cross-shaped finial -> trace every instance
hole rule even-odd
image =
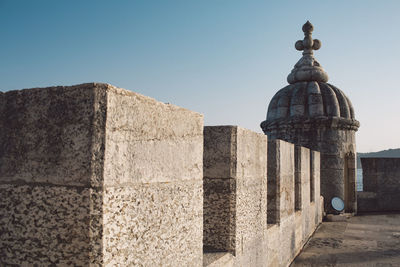
[[[303,51],[303,55],[308,54],[313,54],[313,50],[318,50],[321,46],[321,41],[317,39],[312,39],[312,32],[314,28],[312,24],[308,21],[303,25],[302,29],[304,33],[305,36],[303,40],[298,40],[295,44],[295,48],[300,51]]]
[[[295,65],[293,69],[286,79],[291,84],[298,82],[308,82],[312,81],[319,82],[328,82],[328,75],[313,56],[313,50],[318,50],[321,46],[321,42],[316,39],[312,39],[313,25],[308,21],[303,25],[302,29],[304,33],[304,39],[300,40],[295,43],[295,48],[298,50],[303,51],[303,55],[299,61]]]

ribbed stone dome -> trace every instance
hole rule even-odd
[[[312,39],[311,34],[313,30],[312,24],[308,21],[303,27],[304,39],[296,42],[295,49],[303,51],[303,56],[296,64],[287,78],[289,85],[278,91],[272,99],[269,105],[266,120],[261,123],[261,128],[267,133],[278,125],[287,124],[294,124],[298,125],[302,123],[317,125],[314,123],[323,124],[329,124],[329,127],[349,128],[355,130],[359,127],[359,122],[355,120],[354,110],[350,101],[344,93],[336,87],[328,83],[328,75],[313,56],[313,50],[318,50],[321,46],[321,42],[316,39]]]
[[[330,201],[335,197],[341,198],[345,204],[345,211],[351,213],[356,212],[357,208],[356,187],[356,162],[355,158],[356,150],[356,143],[355,134],[359,127],[359,123],[355,118],[353,107],[350,101],[342,91],[328,82],[328,75],[313,55],[313,50],[318,50],[321,46],[321,41],[312,38],[313,25],[308,21],[303,25],[304,39],[295,42],[295,48],[303,52],[301,57],[287,77],[288,85],[277,92],[270,102],[266,120],[261,123],[262,130],[267,135],[269,140],[281,140],[319,152],[320,176],[320,191],[324,199],[324,210],[328,213],[335,213]],[[312,179],[310,175],[310,186],[308,190],[312,190]],[[315,154],[310,153],[310,159]]]
[[[313,81],[307,82],[298,82],[285,87],[276,93],[269,104],[267,116],[267,121],[271,121],[279,119],[295,118],[302,119],[329,117],[339,117],[347,119],[355,119],[353,107],[350,101],[342,91],[331,84]]]

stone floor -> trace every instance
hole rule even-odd
[[[323,222],[303,250],[291,265],[291,267],[298,266],[400,266],[400,213],[373,214],[372,213],[352,217],[342,222]]]

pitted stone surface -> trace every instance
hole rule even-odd
[[[202,121],[203,115],[175,105],[163,103],[149,97],[130,91],[112,86],[110,86],[108,91],[107,104],[107,109],[108,113],[107,120],[107,130],[112,131],[129,132],[129,140],[139,141],[148,140],[177,139],[184,137],[193,136],[197,137],[203,130],[203,126]]]
[[[0,188],[0,196],[1,200],[0,209],[1,213],[0,220],[0,265],[5,266],[15,265],[20,266],[43,266],[43,264],[56,265],[66,265],[86,266],[90,264],[102,264],[101,251],[101,230],[102,226],[101,199],[101,193],[93,189],[76,187],[29,185],[10,185],[2,184]]]
[[[288,266],[301,249],[311,235],[322,220],[323,208],[323,199],[320,195],[319,184],[320,175],[319,168],[319,152],[313,151],[303,147],[295,147],[294,145],[281,140],[270,140],[268,147],[268,189],[272,188],[275,190],[268,190],[268,227],[267,232],[268,262],[267,266]],[[297,206],[301,209],[296,210],[295,195],[299,194],[298,202]],[[295,174],[298,174],[298,186],[295,188]]]
[[[202,179],[202,170],[203,132],[203,115],[173,105],[161,103],[151,98],[129,91],[112,87],[108,93],[106,136],[105,171],[105,185],[145,183],[152,182],[168,182],[181,180]]]
[[[322,220],[323,207],[319,189],[319,153],[305,148],[300,148],[299,160],[302,164],[298,166],[294,164],[294,145],[280,140],[269,141],[258,134],[235,126],[214,126],[205,128],[204,143],[205,147],[204,156],[204,174],[209,174],[204,179],[204,234],[205,266],[223,266],[228,263],[234,266],[287,266],[294,258]],[[295,172],[300,173],[300,189],[303,196],[300,199],[302,209],[295,212],[295,183],[294,176]],[[274,224],[267,224],[267,220],[273,213],[278,213],[280,220]],[[267,203],[272,199],[271,192],[280,208],[267,207]],[[312,182],[314,187],[314,201],[310,201],[310,190]],[[221,167],[224,172],[219,172],[213,163]],[[223,252],[231,252],[232,258],[226,256]],[[227,175],[224,177],[214,177],[210,175]]]
[[[106,91],[109,85],[92,83],[68,87],[60,87],[39,88],[8,92],[0,94],[0,149],[0,182],[38,182],[65,185],[87,186],[92,185],[98,186],[102,183],[101,165],[104,146],[103,140],[104,132],[106,97]],[[101,164],[95,164],[92,160]]]
[[[236,158],[236,148],[232,145],[236,142],[237,136],[237,127],[227,126],[210,127],[206,126],[204,129],[204,148],[203,165],[204,163],[203,171],[204,177],[219,178],[231,178],[236,176],[236,162],[231,159]]]
[[[266,136],[235,126],[209,126],[204,129],[204,217],[204,249],[206,253],[227,251],[234,255],[233,266],[266,266],[266,194],[267,140]],[[207,259],[207,266],[216,266],[218,259]]]
[[[268,223],[279,223],[282,218],[288,216],[294,212],[295,204],[295,184],[294,176],[295,172],[294,155],[294,145],[281,140],[269,140],[268,157],[268,219]]]
[[[202,236],[203,232],[202,223],[202,206],[199,202],[203,195],[202,180],[167,183],[155,183],[123,187],[107,187],[104,192],[103,219],[103,245],[104,265],[109,266],[116,266],[120,265],[131,266],[202,266]]]
[[[233,252],[235,249],[235,229],[236,225],[230,222],[235,220],[236,190],[236,183],[235,179],[217,178],[204,178],[204,227],[203,244],[205,252],[211,252],[226,251]]]
[[[52,87],[0,93],[0,179],[1,193],[0,216],[2,237],[0,241],[0,263],[22,265],[103,265],[107,266],[124,265],[202,266],[202,202],[203,117],[199,114],[176,106],[162,103],[150,98],[106,84],[93,83],[66,87]]]

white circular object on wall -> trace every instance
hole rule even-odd
[[[342,199],[338,197],[333,197],[331,201],[331,204],[333,208],[337,211],[343,211],[344,207],[344,203]]]

